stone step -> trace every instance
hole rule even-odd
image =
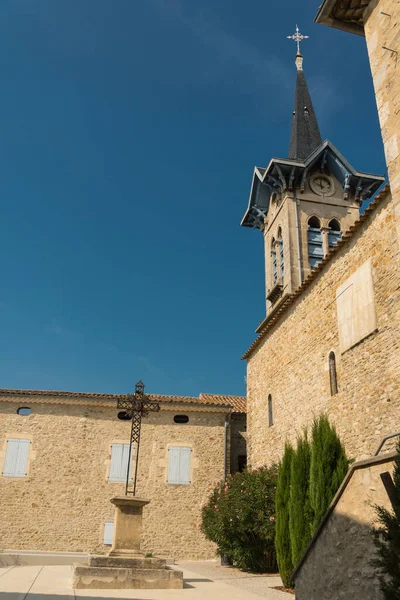
[[[65,565],[82,564],[87,565],[89,560],[89,554],[81,552],[57,552],[41,551],[19,550],[4,550],[0,555],[0,567],[15,566],[46,565]]]
[[[150,558],[138,557],[120,557],[100,555],[90,555],[89,562],[89,566],[94,567],[112,567],[123,568],[146,569],[164,569],[166,565],[166,560],[154,557]]]
[[[73,589],[183,589],[183,576],[182,572],[166,568],[164,569],[143,569],[83,566],[78,565],[74,567],[73,580]]]

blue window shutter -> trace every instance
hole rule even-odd
[[[170,447],[168,451],[168,483],[172,483],[176,484],[179,483],[179,463],[180,447]]]
[[[112,444],[111,455],[111,459],[109,475],[109,481],[118,482],[122,482],[126,481],[126,476],[128,463],[129,451],[129,444],[119,444],[115,443],[117,444]],[[129,476],[131,479],[132,471],[132,456],[131,460],[129,472]]]
[[[104,525],[104,529],[103,544],[106,545],[112,545],[113,538],[114,522],[112,521],[106,521]]]
[[[7,447],[5,461],[4,460],[3,476],[14,477],[25,477],[27,470],[27,464],[30,444],[30,440],[22,439],[14,439],[16,438],[7,440]]]
[[[187,447],[181,447],[180,450],[179,474],[180,484],[190,484],[190,467],[191,449]]]
[[[168,483],[177,484],[186,484],[190,483],[190,469],[191,449],[188,447],[170,447],[168,454]]]
[[[328,236],[329,248],[331,248],[336,245],[341,238],[342,237],[342,233],[339,231],[335,231],[331,230],[330,232],[329,230]]]
[[[323,249],[322,234],[320,229],[310,227],[308,230],[308,243],[309,261],[311,269],[313,269],[321,262],[324,257]]]

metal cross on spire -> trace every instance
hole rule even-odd
[[[287,36],[287,39],[290,39],[295,41],[296,43],[297,41],[297,54],[300,55],[301,55],[300,46],[300,42],[306,39],[309,39],[309,36],[305,36],[301,34],[297,25],[296,26],[296,32],[295,34],[291,36]]]

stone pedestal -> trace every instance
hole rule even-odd
[[[122,557],[129,557],[142,556],[140,550],[142,527],[142,519],[143,507],[149,504],[149,500],[125,496],[123,497],[114,497],[111,501],[115,506],[114,531],[113,536],[112,547],[109,556]]]
[[[143,507],[151,501],[138,498],[124,496],[126,497],[115,497],[111,501],[115,506],[115,515],[112,547],[108,556],[90,556],[87,565],[74,565],[73,578],[73,589],[183,589],[183,573],[166,567],[166,560],[157,558],[144,558],[140,551]]]

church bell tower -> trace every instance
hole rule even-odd
[[[300,50],[300,42],[308,37],[301,35],[296,26],[296,34],[288,37],[297,43],[297,52],[295,62],[297,71],[294,107],[288,157],[284,159],[272,158],[266,168],[255,166],[248,207],[240,225],[262,231],[264,238],[265,261],[266,301],[267,317],[272,314],[285,298],[296,290],[358,218],[361,203],[375,193],[384,181],[384,177],[356,171],[338,151],[329,140],[323,142],[303,69],[303,57]]]

